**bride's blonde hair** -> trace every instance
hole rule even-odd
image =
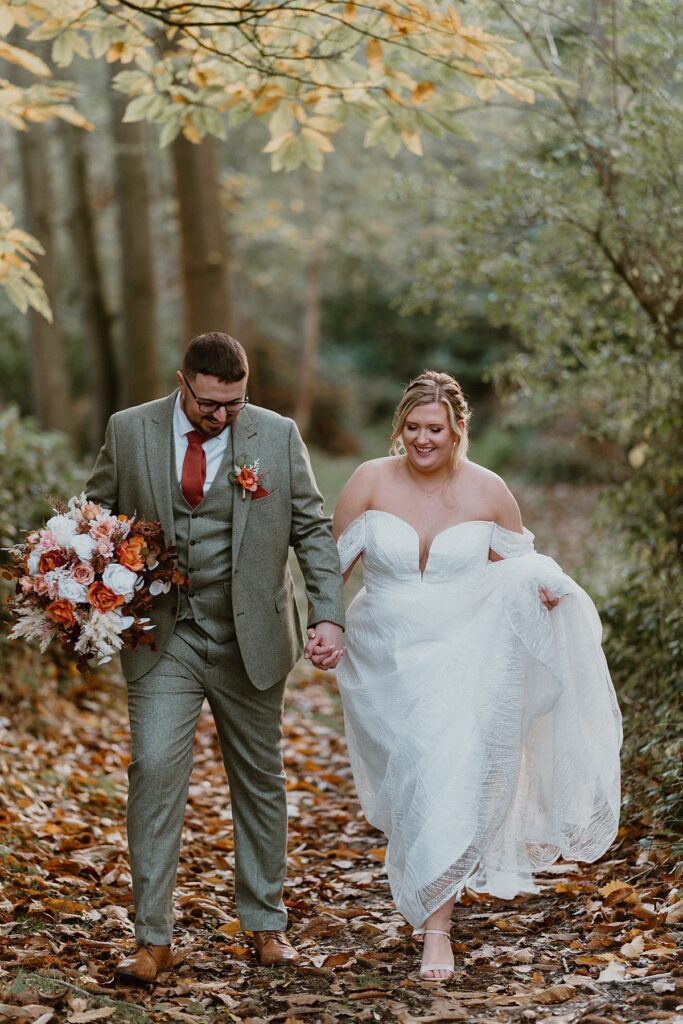
[[[451,456],[453,468],[466,457],[469,441],[468,425],[471,415],[471,411],[460,385],[449,373],[426,370],[407,385],[394,414],[391,438],[392,442],[391,455],[404,455],[405,449],[401,437],[407,419],[415,407],[438,402],[444,405],[447,411],[450,427],[457,438]]]

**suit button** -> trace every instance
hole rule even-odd
[[[191,539],[193,540],[190,540],[190,545],[193,546],[199,542],[195,539]]]
[[[193,568],[189,568],[188,570],[188,574],[193,574],[196,570]]]

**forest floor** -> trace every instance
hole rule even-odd
[[[393,909],[383,867],[383,839],[360,814],[347,759],[339,704],[332,677],[301,666],[288,688],[285,750],[290,818],[287,900],[293,940],[302,954],[300,966],[289,969],[259,969],[236,919],[232,887],[233,845],[228,791],[210,716],[204,713],[200,722],[177,890],[176,970],[148,989],[116,984],[113,967],[134,946],[124,824],[128,735],[123,684],[114,676],[73,684],[68,700],[55,694],[54,680],[47,678],[32,701],[0,716],[0,1020],[29,1024],[111,1022],[127,1024],[235,1022],[309,1024],[361,1021],[412,1024],[451,1021],[609,1024],[646,1021],[683,1021],[683,982],[675,977],[676,933],[683,918],[682,884],[667,842],[642,800],[638,764],[625,764],[625,810],[619,836],[605,858],[593,865],[560,862],[538,878],[541,893],[506,901],[467,894],[454,912],[455,977],[440,984],[418,980],[419,954],[405,921]],[[570,523],[583,522],[583,505],[567,516],[568,496],[557,489],[524,492],[523,503]],[[556,557],[576,569],[589,538],[555,524]],[[588,506],[596,496],[586,492],[571,499]]]

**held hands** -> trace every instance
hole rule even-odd
[[[542,604],[550,611],[558,605],[560,598],[554,594],[550,589],[542,585],[539,589],[539,594]]]
[[[304,657],[310,660],[317,668],[328,670],[336,667],[344,653],[343,630],[339,625],[328,621],[323,621],[307,629],[308,639],[304,652]]]

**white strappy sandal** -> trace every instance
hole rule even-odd
[[[420,973],[420,978],[425,981],[430,982],[444,982],[454,975],[454,962],[445,964],[443,963],[435,963],[421,966]],[[434,934],[446,936],[450,941],[450,933],[445,931],[433,929],[416,929],[413,934],[417,938],[424,938],[425,935]],[[436,971],[442,971],[447,972],[446,977],[427,977],[427,974]]]

